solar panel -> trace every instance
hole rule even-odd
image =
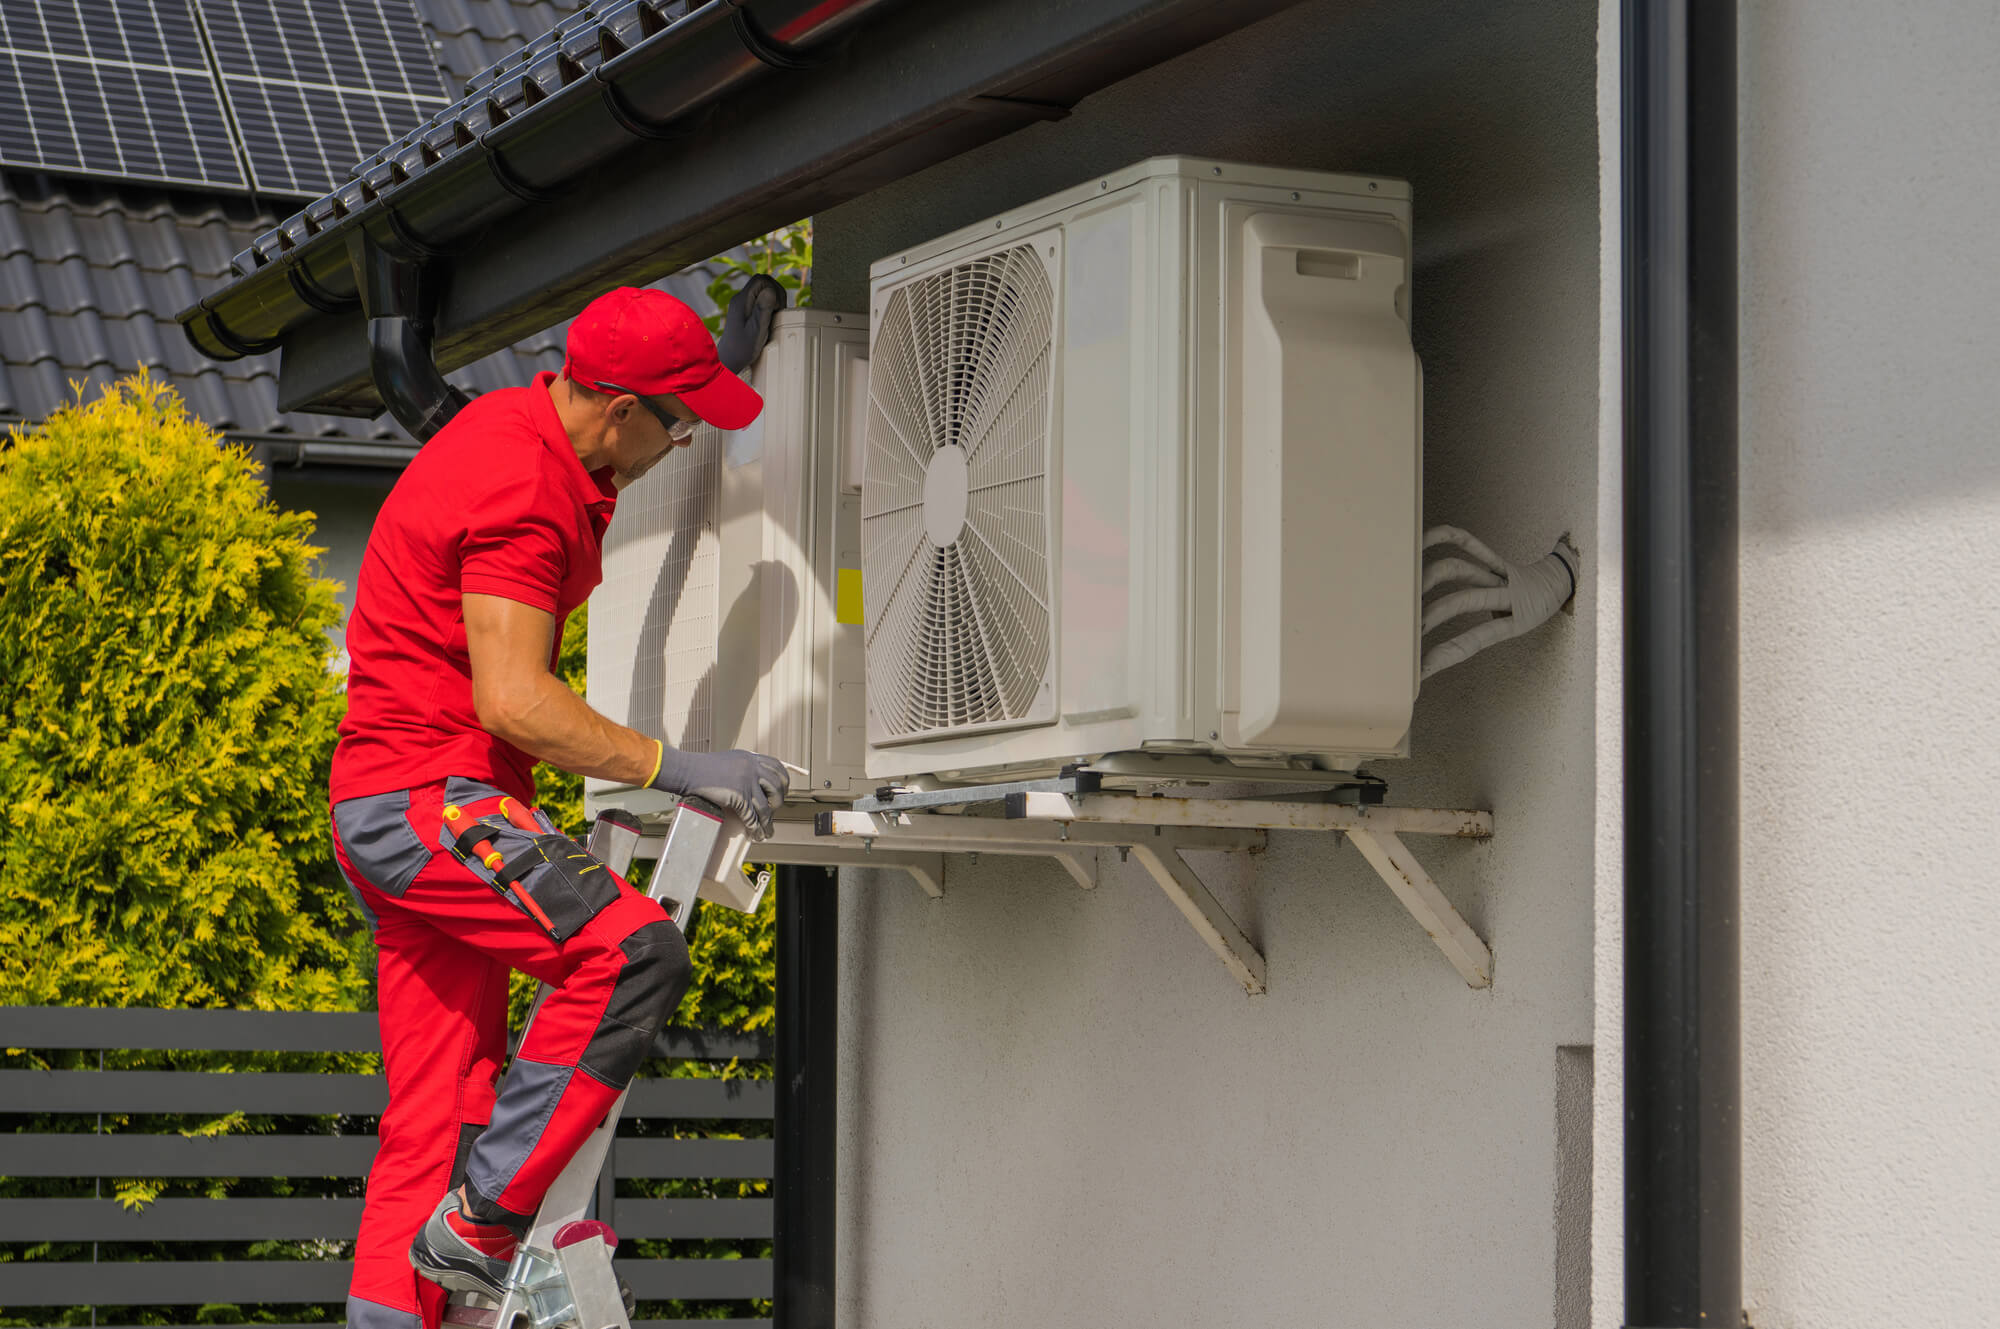
[[[0,165],[199,186],[243,187],[246,183],[212,73],[182,0],[0,0]]]
[[[353,164],[414,128],[449,103],[428,38],[408,0],[194,0],[221,74],[222,86],[243,141],[252,178],[260,191],[319,196],[345,181]]]

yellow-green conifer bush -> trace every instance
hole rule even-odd
[[[171,389],[142,375],[9,437],[0,448],[0,836],[0,1004],[353,1009],[372,1005],[364,942],[330,855],[324,781],[343,701],[325,630],[340,617],[334,584],[314,575],[310,515],[281,512],[268,501],[250,457],[191,416]]]

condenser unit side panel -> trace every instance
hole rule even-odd
[[[1144,350],[1148,339],[1138,334],[1153,314],[1146,261],[1151,239],[1144,198],[1125,191],[1065,218],[1062,380],[1076,387],[1059,395],[1057,411],[1064,447],[1057,472],[1060,491],[1060,711],[1066,727],[1096,720],[1134,718],[1152,709],[1140,683],[1144,651],[1134,639],[1152,625],[1143,598],[1146,502],[1134,492],[1136,474],[1159,463]]]
[[[1240,230],[1241,267],[1232,274],[1240,310],[1240,476],[1239,742],[1289,751],[1390,752],[1403,741],[1413,704],[1410,651],[1419,593],[1411,547],[1417,384],[1415,357],[1398,307],[1410,272],[1403,233],[1388,220],[1334,212],[1314,217],[1237,205],[1229,210],[1231,228]]]
[[[860,480],[856,463],[861,451],[849,431],[865,428],[868,359],[866,321],[849,314],[838,328],[822,328],[817,356],[819,389],[809,401],[815,420],[811,492],[815,515],[812,550],[817,607],[813,615],[811,794],[823,798],[856,798],[872,789],[862,768],[866,736],[865,680],[861,613]]]
[[[1203,417],[1219,446],[1213,455],[1216,580],[1220,613],[1212,647],[1219,709],[1211,723],[1227,750],[1316,752],[1337,766],[1370,756],[1403,755],[1408,733],[1389,743],[1351,733],[1338,742],[1322,731],[1317,741],[1295,745],[1273,731],[1253,742],[1241,723],[1243,671],[1252,651],[1267,649],[1268,643],[1244,644],[1244,597],[1257,589],[1245,586],[1246,516],[1256,503],[1244,490],[1246,394],[1253,390],[1269,394],[1269,383],[1246,383],[1246,372],[1261,371],[1265,359],[1246,350],[1246,302],[1243,293],[1245,219],[1254,214],[1311,219],[1341,218],[1394,229],[1404,255],[1410,252],[1410,208],[1406,184],[1384,180],[1343,192],[1312,189],[1310,177],[1300,176],[1301,189],[1203,184],[1202,309],[1215,312],[1215,334],[1203,341],[1209,355],[1206,383],[1213,385],[1212,405]],[[1389,566],[1392,577],[1402,575],[1398,551],[1416,546],[1419,532],[1412,527],[1396,544],[1372,551],[1367,566]],[[1420,474],[1421,427],[1393,431],[1407,442],[1409,475]],[[1311,686],[1330,695],[1339,690],[1341,676],[1329,663]],[[1408,272],[1396,311],[1407,340]],[[1411,491],[1404,521],[1415,522],[1421,495]],[[1316,572],[1322,586],[1348,570],[1320,567]],[[1338,612],[1332,599],[1304,612],[1328,615]]]
[[[775,320],[765,356],[783,363],[788,377],[784,403],[766,399],[771,425],[765,435],[757,545],[752,553],[757,619],[755,734],[761,750],[803,767],[809,760],[811,636],[814,592],[810,558],[810,473],[815,446],[813,396],[817,388],[817,332],[812,328]]]
[[[719,439],[710,432],[663,462],[623,492],[605,538],[602,582],[594,594],[587,654],[589,665],[588,700],[608,718],[675,745],[705,751],[713,733],[712,700],[704,685],[714,662],[721,554],[717,528],[716,479],[720,464]]]
[[[716,655],[722,552],[717,525],[721,438],[705,430],[622,492],[603,543],[601,583],[591,597],[587,652],[586,701],[606,717],[677,747],[705,752],[712,742],[714,698],[710,685]],[[591,778],[585,781],[586,805],[616,786]]]
[[[759,686],[771,663],[763,644],[761,566],[766,480],[783,484],[783,441],[792,426],[787,417],[795,366],[785,365],[782,347],[772,346],[745,377],[765,396],[765,409],[751,426],[739,431],[698,430],[717,435],[719,458],[717,483],[718,585],[719,617],[714,629],[713,656],[704,687],[712,717],[711,751],[765,746],[757,708]],[[775,445],[779,451],[766,466],[766,451]]]

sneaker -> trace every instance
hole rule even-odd
[[[411,1243],[408,1260],[417,1272],[447,1290],[478,1293],[499,1300],[504,1298],[504,1282],[518,1238],[507,1227],[477,1223],[461,1214],[456,1193],[448,1194]]]

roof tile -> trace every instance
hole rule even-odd
[[[230,433],[374,441],[407,439],[386,415],[373,421],[278,411],[276,354],[217,364],[195,350],[172,317],[229,275],[231,258],[279,223],[277,218],[240,197],[209,197],[20,173],[0,173],[0,415],[37,420],[73,399],[72,379],[91,392],[142,367],[157,367],[201,419]],[[546,0],[415,0],[453,90],[580,6]],[[561,369],[566,322],[450,374],[450,381],[476,394],[527,382],[535,373]],[[686,272],[659,284],[706,312],[705,276]]]

